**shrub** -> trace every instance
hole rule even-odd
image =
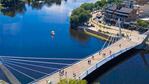
[[[85,80],[81,80],[69,79],[64,79],[60,80],[61,81],[57,84],[87,84],[87,81]]]

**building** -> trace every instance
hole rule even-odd
[[[149,17],[149,4],[145,4],[144,6],[140,6],[139,9],[139,17],[141,18],[145,18]]]
[[[136,4],[143,5],[147,3],[148,1],[149,3],[149,0],[135,0]]]
[[[134,9],[133,6],[125,7],[127,6],[122,5],[116,6],[118,5],[112,5],[108,6],[106,9],[105,7],[104,14],[104,21],[107,23],[111,23],[109,24],[116,25],[119,18],[121,22],[121,24],[122,27],[129,25],[129,23],[137,19],[137,9]]]

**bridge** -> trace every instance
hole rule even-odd
[[[107,62],[117,57],[121,54],[125,52],[142,44],[146,38],[147,37],[146,33],[141,35],[139,34],[132,35],[127,38],[123,37],[124,38],[116,38],[112,36],[109,36],[108,39],[104,44],[102,49],[96,53],[91,55],[86,58],[82,59],[72,58],[44,58],[38,57],[40,58],[30,57],[24,57],[6,56],[0,56],[1,60],[1,65],[4,72],[12,84],[21,84],[21,83],[11,72],[12,70],[17,72],[33,80],[33,81],[28,84],[46,84],[49,82],[51,82],[51,84],[57,84],[60,80],[61,79],[82,79],[86,77],[87,75],[91,74],[95,70],[100,67]],[[33,77],[30,75],[18,69],[19,68],[14,68],[14,66],[27,70],[38,73],[45,74],[41,76],[40,78]],[[56,62],[52,61],[51,63],[51,60],[57,60],[74,61],[75,59],[75,63]],[[49,73],[45,71],[42,71],[43,67],[44,69],[46,68],[51,69],[56,71]],[[49,65],[56,65],[63,66],[65,67],[60,67],[56,68],[52,66],[53,67],[49,67]],[[49,64],[45,66],[38,64]],[[36,68],[34,69],[33,67],[38,67],[38,69]],[[31,66],[33,66],[32,67],[28,67]],[[28,66],[23,66],[26,65]]]
[[[123,29],[122,31],[124,31],[121,33],[127,34],[127,37],[118,37],[114,35],[109,35],[102,48],[97,52],[83,59],[75,58],[49,58],[37,57],[39,58],[33,57],[26,57],[6,56],[0,56],[0,67],[4,73],[10,81],[10,83],[15,84],[22,84],[16,75],[14,75],[14,72],[18,73],[31,80],[33,82],[29,82],[29,84],[56,84],[62,79],[79,79],[77,80],[83,79],[87,76],[106,63],[111,60],[130,50],[141,45],[143,45],[142,44],[149,34],[149,31],[143,34],[136,33],[136,31],[131,31]],[[113,33],[115,33],[115,31],[119,30],[118,28],[114,27],[113,27],[109,29],[113,29]],[[98,24],[94,22],[93,22],[91,23],[95,25],[95,27],[97,27],[100,25]],[[99,26],[112,27],[110,26],[101,25]],[[40,76],[36,77],[33,75],[38,75],[41,74]]]
[[[127,51],[140,45],[144,40],[146,36],[142,35],[140,35],[136,37],[135,36],[131,36],[129,39],[125,38],[123,38],[121,39],[109,46],[99,52],[96,53],[92,55],[87,58],[84,59],[79,62],[68,67],[64,69],[67,73],[67,77],[64,76],[63,78],[78,79],[82,79],[84,78],[98,68],[104,64],[112,59],[113,59],[123,53]],[[44,78],[40,80],[34,82],[34,83],[41,84],[46,84],[46,80],[50,80],[53,84],[55,84],[59,81],[60,75],[59,77],[59,72],[55,72],[57,73],[51,74],[51,75]],[[88,61],[91,60],[91,64],[88,64]],[[75,73],[76,76],[72,75]]]

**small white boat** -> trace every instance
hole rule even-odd
[[[55,35],[55,31],[52,30],[51,33],[52,37],[53,36]]]

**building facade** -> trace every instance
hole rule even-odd
[[[113,25],[117,25],[116,24],[119,18],[121,22],[121,25],[124,26],[135,20],[136,20],[137,16],[137,9],[132,8],[132,6],[130,6],[131,8],[123,6],[123,5],[118,6],[116,5],[112,5],[108,6],[106,9],[105,7],[104,14],[104,21]]]

